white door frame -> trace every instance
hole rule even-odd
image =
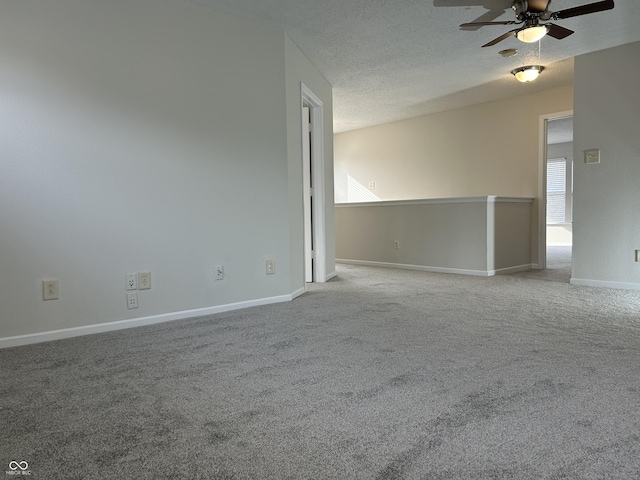
[[[558,119],[573,116],[573,110],[569,110],[559,112],[541,115],[539,117],[539,157],[538,180],[538,237],[537,241],[538,247],[538,255],[537,262],[532,266],[536,269],[546,269],[546,208],[547,200],[546,196],[547,184],[546,171],[547,173],[547,133],[549,120]]]
[[[324,129],[323,125],[324,115],[323,102],[301,81],[300,125],[303,126],[303,107],[307,106],[310,110],[311,138],[311,157],[313,200],[313,229],[312,234],[315,253],[313,275],[313,282],[326,283],[326,253],[325,184]],[[306,274],[303,270],[303,279],[306,285]]]

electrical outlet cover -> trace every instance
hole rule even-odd
[[[142,272],[138,273],[137,283],[138,287],[139,290],[143,290],[150,289],[151,287],[151,273],[149,272]]]
[[[43,300],[54,300],[59,299],[59,280],[46,280],[42,282],[43,288]]]
[[[127,302],[127,308],[129,309],[133,309],[138,308],[138,296],[137,292],[131,292],[126,294]]]
[[[137,287],[138,283],[137,279],[138,275],[135,273],[128,273],[130,274],[126,274],[126,290],[128,291],[135,290],[139,287]]]
[[[215,280],[223,280],[224,278],[224,267],[222,266],[216,265],[215,267],[214,265],[214,270]]]

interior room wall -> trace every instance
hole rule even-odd
[[[375,190],[369,190],[381,200],[393,200],[494,195],[509,197],[538,197],[540,133],[539,120],[541,115],[571,110],[573,106],[573,86],[566,86],[545,91],[443,112],[335,135],[335,164],[336,202],[348,202],[347,189],[348,182],[356,183],[366,189],[370,182],[375,182]],[[537,201],[533,204],[534,214],[532,219],[533,263],[537,263]]]
[[[637,80],[640,75],[640,62],[629,60],[640,58],[640,42],[638,42],[577,57],[575,63],[574,158],[574,233],[572,283],[603,286],[640,289],[640,262],[635,262],[635,251],[640,249],[640,139],[638,134],[640,123],[640,98],[637,94]],[[584,164],[584,150],[600,149],[600,163]]]
[[[231,17],[192,3],[174,0],[58,0],[27,0],[4,4],[0,24],[0,152],[0,338],[136,319],[170,319],[260,302],[287,300],[292,292],[290,185],[284,32]],[[138,291],[139,309],[127,310],[124,274],[141,271],[152,273],[151,290]],[[60,299],[47,301],[42,299],[42,279],[60,279]],[[276,275],[265,275],[266,258],[276,260]],[[224,280],[214,279],[214,265],[224,265]]]

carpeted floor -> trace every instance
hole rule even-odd
[[[8,473],[20,471],[15,462],[28,462],[29,478],[54,479],[547,479],[640,479],[640,292],[577,287],[539,272],[484,278],[340,265],[337,278],[323,285],[311,285],[308,293],[293,302],[211,316],[0,351],[0,459]]]

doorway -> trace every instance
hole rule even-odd
[[[313,191],[312,184],[313,180],[312,161],[312,138],[311,110],[309,106],[303,104],[302,127],[303,176],[303,198],[304,220],[304,238],[305,260],[305,282],[309,283],[314,281],[314,266],[313,217]]]
[[[307,87],[301,82],[301,102],[302,160],[304,247],[304,283],[317,282],[323,284],[326,280],[325,208],[324,150],[323,102]]]
[[[560,275],[566,276],[569,282],[571,275],[571,265],[573,238],[573,227],[572,223],[573,209],[573,118],[572,114],[547,118],[545,122],[545,136],[544,191],[545,195],[544,224],[545,241],[544,245],[545,261],[545,269],[551,270]]]

